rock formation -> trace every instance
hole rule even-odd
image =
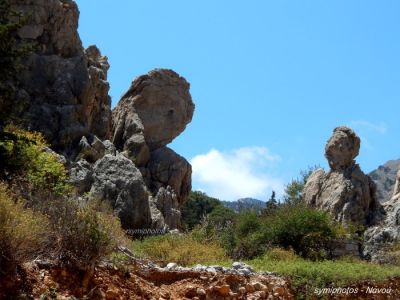
[[[185,159],[177,154],[171,149],[165,146],[183,131],[191,120],[194,112],[194,107],[189,90],[189,83],[172,70],[156,69],[134,80],[131,86],[113,111],[112,129],[113,133],[112,140],[118,150],[134,162],[140,169],[149,189],[153,195],[151,208],[153,225],[165,222],[170,228],[179,228],[180,220],[180,208],[186,199],[191,189],[191,166]],[[162,215],[165,220],[159,220]]]
[[[325,155],[328,161],[330,167],[330,171],[326,173],[323,169],[319,169],[312,173],[307,182],[304,189],[304,198],[306,203],[311,206],[330,212],[336,220],[345,224],[354,224],[371,225],[381,218],[382,209],[375,195],[375,185],[370,177],[364,174],[354,159],[358,155],[360,146],[360,139],[350,128],[344,127],[338,127],[334,129],[332,137],[328,141],[325,148]]]
[[[76,3],[70,0],[44,0],[26,1],[10,0],[13,9],[31,15],[29,23],[18,31],[17,37],[35,43],[37,50],[25,61],[25,70],[21,75],[15,108],[19,110],[13,112],[26,121],[31,129],[43,132],[54,148],[66,154],[70,154],[71,149],[84,135],[95,135],[101,139],[108,138],[110,131],[111,102],[108,95],[109,85],[107,81],[107,71],[109,67],[107,60],[94,45],[84,50],[77,31],[79,13]]]
[[[400,167],[400,159],[396,160],[391,160],[380,166],[375,170],[368,174],[374,181],[376,185],[377,189],[377,196],[378,200],[382,203],[390,200],[391,199],[396,180],[396,175]]]
[[[388,263],[391,259],[387,252],[393,242],[400,240],[400,170],[399,170],[396,177],[396,181],[391,199],[383,204],[386,214],[386,218],[377,226],[372,227],[367,230],[364,235],[364,240],[365,240],[363,252],[364,256],[365,256],[373,261]]]
[[[141,132],[150,151],[163,147],[169,143],[183,131],[192,118],[194,110],[194,106],[189,91],[189,83],[172,70],[165,70],[157,69],[139,77],[133,81],[131,86],[122,98],[120,102],[113,112],[113,127],[114,129],[113,142],[118,146],[125,149],[129,149],[130,138]],[[136,115],[141,121],[141,125],[137,120],[133,115]]]
[[[79,11],[73,0],[41,0],[29,1],[11,0],[13,9],[32,16],[27,24],[16,33],[18,39],[33,42],[37,45],[36,49],[25,62],[24,72],[20,75],[16,102],[13,113],[25,121],[30,129],[42,132],[50,143],[52,149],[63,155],[70,174],[70,181],[76,188],[79,194],[87,193],[93,197],[109,202],[120,217],[124,228],[180,228],[180,208],[191,190],[191,166],[185,159],[165,146],[183,131],[192,118],[194,107],[189,90],[190,86],[187,81],[172,70],[157,69],[137,78],[112,113],[107,76],[109,65],[106,59],[94,45],[84,50],[77,31]]]

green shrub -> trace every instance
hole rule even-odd
[[[204,193],[199,191],[193,191],[195,192],[190,192],[189,196],[187,200],[183,206],[181,210],[182,214],[182,223],[185,229],[192,230],[195,226],[200,224],[203,220],[209,214],[217,207],[221,207],[222,205],[219,200],[208,196]]]
[[[333,221],[331,217],[327,212],[323,212],[306,206],[301,203],[296,205],[284,205],[278,209],[274,215],[265,219],[265,237],[273,244],[282,247],[286,249],[291,248],[295,250],[295,252],[304,257],[315,259],[325,258],[327,256],[329,241],[337,237],[337,226]]]
[[[16,265],[32,258],[44,249],[49,239],[49,223],[47,218],[42,214],[24,207],[24,202],[19,199],[15,199],[11,194],[4,183],[0,183],[0,276],[12,270]]]
[[[271,261],[292,261],[297,259],[297,256],[293,250],[293,249],[272,248],[271,248],[265,253],[264,258],[265,259]]]
[[[314,292],[316,288],[339,287],[345,287],[360,280],[377,281],[382,281],[391,277],[396,277],[400,276],[400,267],[389,265],[379,265],[355,259],[351,259],[347,258],[336,260],[310,261],[288,252],[281,252],[281,250],[271,250],[272,252],[268,252],[263,256],[247,262],[248,264],[252,266],[258,271],[264,271],[275,272],[289,278],[296,299],[319,299]]]
[[[51,209],[47,212],[50,216],[52,223],[56,242],[55,249],[55,253],[62,263],[79,269],[86,270],[91,269],[98,260],[111,254],[118,245],[128,245],[128,239],[125,233],[122,229],[119,219],[113,215],[109,207],[103,203],[93,200],[80,205],[77,200],[67,200],[59,199],[52,203]]]
[[[6,174],[17,177],[19,182],[27,181],[28,185],[32,191],[39,192],[49,191],[58,195],[62,195],[69,191],[70,187],[67,183],[67,172],[63,164],[58,161],[56,156],[52,152],[46,151],[47,145],[41,133],[22,130],[14,126],[8,125],[0,135],[0,162],[3,167],[3,176]]]
[[[158,236],[146,238],[142,241],[134,241],[133,246],[134,252],[139,255],[150,259],[164,263],[174,262],[184,266],[188,266],[196,264],[223,264],[229,261],[225,254],[223,249],[216,243],[210,241],[206,243],[197,240],[188,234],[177,235],[167,234],[169,235]]]

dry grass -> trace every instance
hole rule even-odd
[[[168,234],[168,235],[147,238],[142,241],[133,241],[133,249],[137,255],[150,259],[166,263],[173,262],[183,266],[189,266],[197,264],[227,264],[230,260],[226,257],[223,249],[217,243],[207,243],[207,244],[197,241],[187,234],[177,235]]]
[[[24,203],[22,200],[13,198],[4,183],[0,183],[0,269],[1,273],[6,273],[18,264],[33,258],[38,253],[46,246],[49,236],[48,232],[49,222],[45,215],[24,207]]]

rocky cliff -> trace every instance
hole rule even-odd
[[[53,150],[64,156],[71,176],[71,182],[80,194],[86,193],[90,196],[110,203],[121,219],[124,228],[180,228],[180,208],[191,189],[191,166],[185,159],[166,146],[183,131],[192,118],[194,107],[189,90],[190,86],[187,81],[172,70],[156,69],[136,79],[112,112],[107,73],[110,64],[95,45],[84,49],[77,31],[79,14],[77,4],[71,0],[39,0],[31,1],[11,0],[14,10],[30,15],[29,22],[16,33],[18,39],[35,43],[35,50],[24,63],[24,70],[19,77],[15,114],[31,129],[42,132],[50,143]]]
[[[380,166],[375,170],[368,174],[374,181],[376,185],[377,189],[377,197],[380,202],[385,202],[389,200],[392,196],[394,187],[396,180],[396,175],[400,167],[400,159],[398,160],[391,160]]]
[[[363,254],[372,260],[378,262],[388,263],[393,262],[390,254],[391,248],[395,242],[400,241],[400,168],[396,174],[396,179],[391,198],[389,201],[384,202],[383,206],[386,213],[385,219],[377,226],[372,227],[367,230],[364,235],[365,243],[364,242]]]

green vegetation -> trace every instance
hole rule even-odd
[[[197,225],[198,225],[203,221],[205,217],[218,207],[221,209],[222,205],[219,200],[208,196],[204,193],[199,191],[190,192],[188,199],[181,210],[182,214],[182,223],[184,228],[189,230],[193,229]]]
[[[318,166],[313,166],[304,171],[300,171],[300,177],[292,180],[289,184],[286,185],[285,190],[285,194],[283,198],[283,202],[287,204],[291,204],[295,205],[303,202],[303,189],[306,183],[309,176],[317,169],[318,169]]]
[[[48,149],[45,140],[40,133],[25,131],[13,126],[7,126],[0,134],[0,242],[0,277],[14,271],[17,265],[32,258],[46,250],[45,254],[47,258],[53,259],[62,264],[85,271],[90,276],[97,261],[112,254],[118,245],[129,245],[128,239],[121,227],[119,219],[114,215],[112,209],[104,203],[83,198],[75,199],[69,185],[66,169],[53,152]],[[19,195],[25,199],[18,199],[14,194]]]
[[[57,195],[64,195],[70,188],[67,183],[67,173],[63,164],[58,161],[56,156],[52,152],[46,151],[47,145],[41,133],[22,130],[14,126],[8,125],[0,134],[0,163],[3,168],[3,174],[0,174],[5,179],[17,177],[19,182],[29,183],[29,189],[37,192],[49,191]]]
[[[290,281],[298,299],[307,298],[312,298],[314,295],[315,288],[338,287],[343,287],[359,280],[371,280],[382,281],[391,277],[400,276],[400,267],[388,265],[379,265],[355,259],[345,258],[337,260],[310,261],[295,255],[293,251],[289,251],[280,249],[272,249],[262,257],[247,262],[259,271],[264,271],[275,272],[288,277]]]
[[[296,204],[283,204],[266,214],[259,215],[256,211],[248,210],[236,215],[232,215],[222,222],[216,224],[211,213],[208,219],[201,225],[195,227],[191,234],[201,241],[212,241],[219,244],[224,248],[227,255],[235,259],[250,259],[262,255],[271,247],[281,247],[287,249],[294,249],[295,252],[303,257],[315,260],[329,258],[329,250],[330,242],[338,237],[343,238],[347,233],[343,227],[338,224],[334,223],[329,214],[306,206],[301,203]]]

